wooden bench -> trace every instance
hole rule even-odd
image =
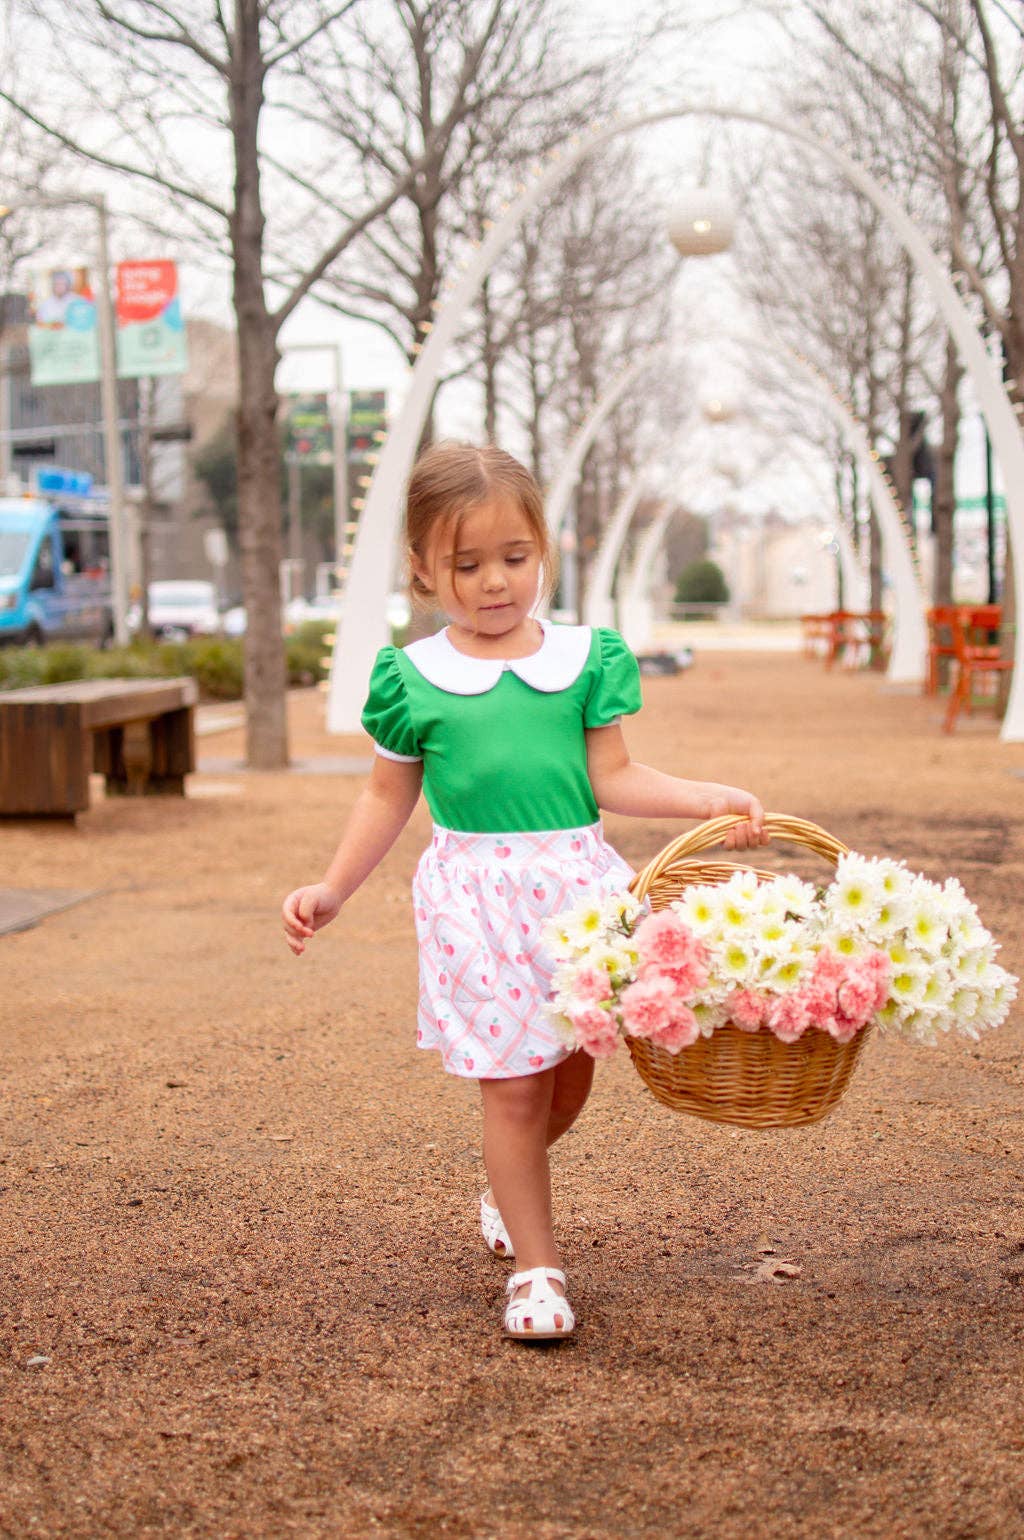
[[[194,710],[199,694],[193,678],[161,680],[100,680],[80,681],[0,693],[0,816],[72,816],[89,806],[89,772],[103,773],[108,795],[184,794],[184,776],[195,769]]]
[[[845,667],[884,668],[888,658],[889,642],[889,616],[883,611],[856,612],[838,610],[829,614],[830,628],[824,659],[826,669],[830,669],[838,661]]]
[[[832,613],[812,613],[801,615],[800,620],[802,631],[803,655],[809,658],[824,656],[830,647],[833,633]]]

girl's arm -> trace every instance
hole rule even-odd
[[[756,797],[741,789],[716,783],[691,781],[671,776],[631,760],[621,729],[617,725],[587,730],[586,735],[589,779],[599,806],[605,811],[641,817],[691,818],[704,820],[729,813],[744,816],[748,822],[736,825],[722,841],[728,848],[743,849],[769,842],[764,830],[764,810]]]
[[[376,756],[367,785],[357,799],[335,854],[321,882],[294,890],[284,901],[282,916],[288,944],[296,955],[301,955],[309,938],[336,916],[343,904],[354,894],[392,846],[411,815],[420,794],[423,765]]]

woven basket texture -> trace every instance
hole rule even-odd
[[[758,1129],[807,1125],[824,1119],[844,1094],[871,1028],[866,1026],[849,1043],[840,1043],[821,1030],[811,1028],[796,1043],[786,1044],[769,1031],[745,1032],[728,1023],[675,1055],[646,1039],[625,1038],[635,1069],[657,1100],[670,1108],[711,1121]],[[725,882],[736,870],[753,869],[761,882],[776,874],[726,861],[694,859],[720,842],[740,818],[727,816],[708,821],[671,842],[635,876],[630,888],[638,898],[648,898],[654,911],[665,907],[690,885]],[[822,828],[798,818],[769,814],[764,825],[771,838],[800,844],[834,865],[847,848]]]

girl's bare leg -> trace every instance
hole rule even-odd
[[[545,1073],[553,1076],[553,1086],[546,1130],[546,1146],[550,1147],[574,1124],[588,1097],[592,1084],[595,1060],[581,1049],[559,1064],[553,1070]],[[500,1207],[491,1188],[485,1195],[486,1201]],[[527,1077],[535,1080],[542,1077]]]
[[[561,1266],[552,1228],[550,1173],[547,1154],[547,1132],[551,1118],[556,1070],[548,1070],[530,1076],[480,1081],[484,1119],[484,1157],[493,1197],[508,1231],[515,1255],[517,1270]]]
[[[575,1122],[589,1095],[593,1079],[595,1060],[582,1050],[578,1050],[554,1068],[555,1080],[547,1132],[547,1143],[550,1148]]]

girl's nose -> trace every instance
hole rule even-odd
[[[485,568],[483,580],[486,591],[500,591],[505,585],[505,577],[504,568],[499,564]]]

